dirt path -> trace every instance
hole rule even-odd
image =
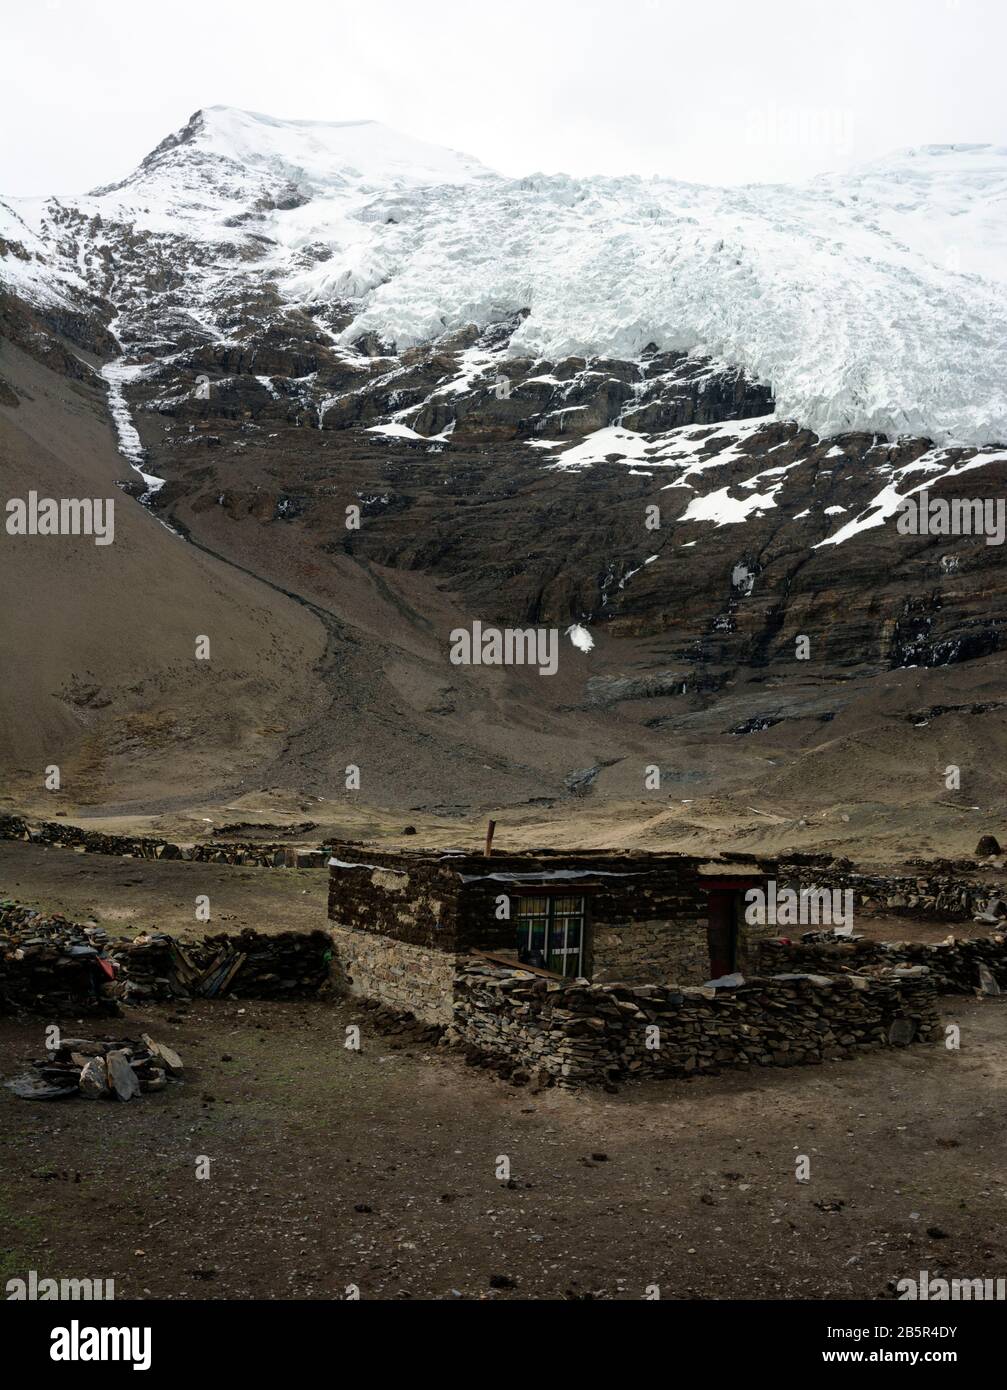
[[[188,1067],[186,1083],[129,1105],[23,1102],[0,1089],[1,1244],[6,1278],[33,1268],[45,1275],[114,1277],[118,1297],[339,1298],[354,1284],[365,1298],[640,1298],[655,1283],[664,1297],[889,1298],[892,1281],[925,1269],[980,1277],[1007,1273],[1007,1244],[1003,1232],[1007,1008],[993,1001],[954,1000],[951,1016],[962,1028],[961,1051],[930,1047],[868,1055],[854,1062],[626,1087],[617,1095],[515,1090],[439,1051],[375,1030],[367,1015],[348,1004],[198,1003],[177,1012],[155,1005],[114,1025],[118,1036],[146,1030],[178,1047]],[[41,1044],[41,1025],[0,1023],[0,1072],[7,1077]],[[355,1019],[363,1028],[361,1052],[344,1048],[345,1027]],[[795,1160],[810,1158],[811,1181],[795,1181]],[[210,1179],[195,1179],[197,1156],[210,1157]],[[510,1185],[496,1177],[501,1157],[510,1159]]]

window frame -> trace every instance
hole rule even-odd
[[[548,964],[536,968],[545,970],[561,979],[584,978],[584,966],[587,918],[587,895],[562,892],[541,892],[513,895],[513,922],[517,928],[518,952],[534,949],[533,932],[539,925],[543,929],[542,944],[542,957],[545,962],[557,956],[561,958],[564,968],[561,972]],[[574,922],[579,923],[579,940],[576,948],[569,948],[570,925]],[[557,911],[559,906],[568,903],[574,905],[572,909]],[[568,971],[565,966],[575,956],[574,968]],[[522,904],[542,905],[533,910],[530,906],[522,910]],[[521,941],[526,926],[526,939]]]

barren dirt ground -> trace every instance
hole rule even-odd
[[[77,922],[93,921],[111,934],[129,937],[153,928],[183,938],[219,932],[236,932],[247,926],[260,931],[313,931],[327,926],[327,869],[265,869],[182,861],[158,861],[92,854],[77,854],[71,849],[41,846],[18,841],[0,841],[0,897],[8,896],[47,912],[59,913]],[[208,924],[195,919],[196,895],[209,895],[212,915]]]
[[[961,1050],[920,1047],[805,1068],[626,1086],[617,1094],[519,1090],[466,1066],[456,1055],[375,1030],[367,1014],[346,1001],[294,1005],[229,1001],[145,1008],[107,1025],[120,1037],[146,1030],[177,1048],[186,1064],[185,1082],[125,1106],[88,1101],[26,1102],[0,1089],[2,1273],[115,1278],[117,1298],[340,1298],[355,1284],[364,1298],[641,1298],[656,1283],[663,1297],[891,1298],[894,1281],[924,1269],[985,1278],[1007,1271],[1005,1134],[1007,1003],[954,999],[945,1003],[961,1030]],[[0,1073],[7,1077],[42,1046],[41,1024],[7,1021],[0,1024]],[[362,1024],[362,1050],[344,1048],[345,1025]],[[810,1157],[811,1181],[795,1181],[795,1160]],[[510,1185],[495,1176],[502,1154],[511,1161]],[[198,1156],[211,1158],[209,1179],[195,1178]]]

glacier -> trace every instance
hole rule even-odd
[[[312,313],[336,304],[347,311],[335,339],[351,355],[365,335],[392,354],[463,328],[516,319],[505,353],[550,362],[565,357],[637,359],[647,349],[688,351],[738,366],[773,390],[777,416],[794,420],[823,437],[858,429],[887,437],[922,436],[937,444],[990,445],[1007,441],[1007,149],[989,144],[930,145],[798,184],[716,188],[663,178],[574,178],[561,174],[503,178],[468,156],[411,139],[375,122],[284,121],[227,107],[209,107],[165,140],[124,180],[75,199],[0,200],[0,280],[34,302],[72,302],[88,292],[98,268],[116,261],[113,229],[146,239],[159,256],[170,256],[185,281],[182,299],[193,322],[225,342],[229,324],[219,308],[256,281],[276,287],[283,301]],[[117,284],[110,291],[129,339],[132,313],[142,320],[136,286]]]

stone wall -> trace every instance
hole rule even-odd
[[[351,862],[340,857],[330,867],[328,918],[336,926],[429,949],[450,952],[460,949],[458,911],[461,880],[438,863],[389,854],[369,854]]]
[[[97,951],[86,928],[57,914],[48,915],[26,905],[9,900],[0,901],[0,1014],[28,1012],[51,1018],[89,1014],[116,1014],[120,1011],[109,995],[110,980],[96,963]]]
[[[851,869],[825,863],[810,864],[788,861],[779,865],[778,884],[798,889],[811,887],[849,889],[854,892],[854,913],[881,913],[925,920],[970,921],[974,914],[984,909],[990,897],[1003,891],[1003,883],[979,882],[956,873],[929,871],[913,875],[886,875],[855,872]]]
[[[585,864],[585,877],[562,884],[562,892],[585,898],[586,926],[584,973],[597,982],[627,981],[660,983],[672,980],[699,983],[709,979],[708,896],[710,882],[726,883],[739,856],[725,856],[722,863],[685,855],[656,855],[594,856],[585,852],[560,862]],[[513,946],[514,935],[511,923],[497,921],[494,908],[499,894],[517,897],[537,894],[535,885],[505,881],[507,872],[527,872],[533,867],[546,873],[557,864],[546,859],[497,863],[494,855],[493,870],[504,878],[487,884],[469,875],[460,908],[465,922],[462,939],[491,950],[490,938],[495,932],[501,945]],[[746,969],[754,963],[753,945],[768,929],[745,925],[739,888],[737,953],[739,968]],[[752,862],[741,876],[744,882],[765,884],[767,866]],[[593,862],[597,875],[586,872]]]
[[[109,946],[108,955],[118,965],[122,998],[130,1002],[151,999],[232,996],[254,998],[299,998],[315,996],[330,983],[331,943],[325,931],[260,933],[247,928],[239,933],[218,933],[181,944],[165,933],[143,934],[130,943]]]
[[[239,933],[218,933],[181,944],[166,933],[143,933],[131,941],[113,941],[104,929],[87,926],[9,900],[0,902],[0,1012],[21,1011],[59,1015],[74,1011],[117,1011],[117,999],[132,1003],[148,1000],[223,996],[290,999],[316,996],[329,985],[332,950],[329,935],[325,931],[262,933],[247,929]]]
[[[908,942],[877,942],[865,940],[850,942],[794,942],[787,944],[774,940],[762,942],[759,953],[759,969],[773,974],[781,970],[829,973],[845,970],[870,971],[895,966],[926,966],[939,993],[971,993],[980,987],[979,964],[986,965],[999,987],[1007,994],[1007,936],[996,933],[986,937],[931,944]]]
[[[332,948],[332,978],[336,987],[346,993],[378,1001],[404,1013],[409,1013],[426,1023],[447,1025],[452,1019],[458,957],[452,953],[394,940],[376,933],[332,925],[330,929]]]
[[[587,974],[595,982],[637,981],[641,983],[674,981],[701,982],[709,978],[710,968],[706,919],[695,911],[682,918],[606,923],[592,910],[589,930],[591,966]]]
[[[687,988],[564,983],[482,963],[470,963],[458,973],[453,1023],[446,1040],[484,1055],[506,1059],[517,1067],[567,1085],[603,1082],[626,1076],[673,1077],[715,1072],[723,1067],[788,1066],[854,1056],[861,1050],[938,1038],[935,984],[925,970],[889,971],[878,977],[795,975],[749,980],[741,987]]]
[[[625,920],[626,904],[592,896],[589,909],[590,978],[596,982],[675,983],[701,984],[710,978],[711,968],[708,934],[709,908],[704,883],[685,879],[669,891],[655,892],[652,896],[641,890],[639,900],[663,915],[641,920]],[[778,928],[745,923],[743,897],[739,889],[737,915],[736,968],[743,973],[755,970],[759,941],[770,932],[777,934]]]
[[[179,860],[261,867],[322,868],[327,861],[328,851],[323,849],[305,849],[285,844],[252,842],[179,844],[154,837],[124,836],[86,830],[76,825],[42,821],[30,823],[19,817],[0,814],[0,839],[14,839],[50,845],[70,847],[84,852],[152,859]]]

